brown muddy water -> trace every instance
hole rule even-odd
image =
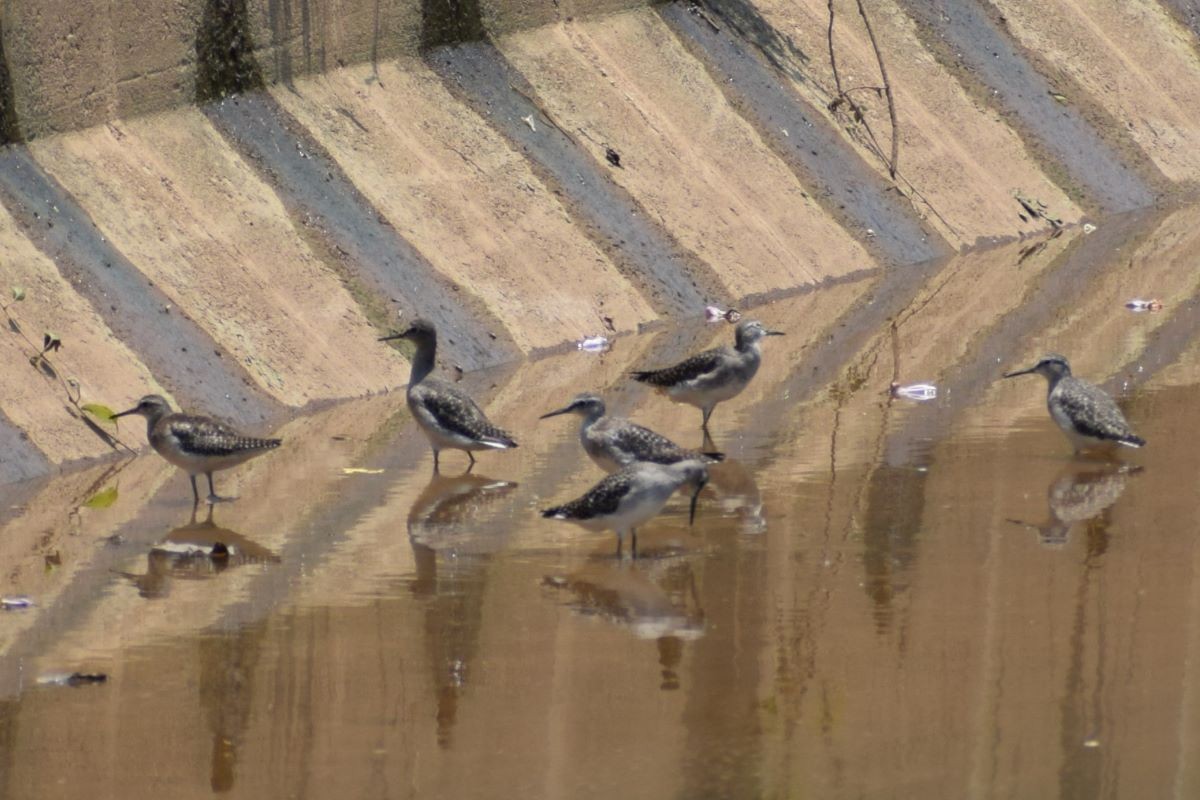
[[[567,353],[465,378],[496,420],[518,435],[520,450],[482,455],[472,475],[458,452],[443,457],[444,475],[431,479],[431,457],[398,392],[332,407],[285,424],[284,447],[218,479],[238,500],[192,520],[187,479],[150,453],[5,490],[2,593],[30,595],[33,607],[0,613],[0,795],[6,798],[325,797],[385,798],[1196,797],[1200,783],[1200,561],[1195,423],[1200,407],[1200,214],[1193,209],[1103,221],[1097,230],[1011,244],[937,264],[820,288],[752,311],[789,336],[766,341],[764,366],[751,389],[713,414],[715,444],[727,453],[689,529],[684,495],[641,532],[642,559],[615,560],[613,538],[538,518],[537,509],[578,494],[601,476],[578,448],[574,418],[536,419],[582,389],[603,390],[613,410],[697,446],[699,413],[651,394],[624,376],[731,336],[730,327],[699,322],[618,340],[609,354]],[[998,379],[1051,349],[1115,394],[1149,446],[1112,462],[1075,458],[1047,415],[1041,378]],[[890,381],[935,383],[939,396],[925,403],[887,397]],[[1155,297],[1165,306],[1157,314],[1127,311],[1126,300]],[[232,550],[228,559],[179,553],[220,542]],[[107,508],[83,503],[111,486],[119,495]],[[105,674],[105,682],[68,685],[71,673]]]

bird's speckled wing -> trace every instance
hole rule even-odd
[[[581,497],[563,505],[547,509],[542,512],[543,517],[573,520],[588,520],[600,515],[615,514],[621,501],[630,491],[632,484],[629,470],[622,470],[604,478]]]
[[[425,381],[413,391],[413,398],[419,403],[447,430],[477,441],[494,441],[505,446],[516,447],[516,442],[508,433],[493,424],[470,397],[456,388],[440,381]]]
[[[203,456],[229,456],[255,450],[266,450],[279,446],[281,440],[245,436],[221,422],[210,418],[180,414],[174,414],[165,418],[155,433],[172,437],[179,442],[182,450],[190,455]]]
[[[688,457],[698,457],[696,454],[681,447],[664,436],[644,427],[630,423],[607,433],[606,437],[611,443],[612,447],[630,456],[635,460],[666,464],[671,464]]]
[[[1062,391],[1057,398],[1078,433],[1103,440],[1128,443],[1140,446],[1145,442],[1133,432],[1119,408],[1109,395],[1097,387],[1076,379],[1070,391]]]
[[[661,387],[672,387],[701,377],[718,369],[722,361],[722,349],[712,349],[692,356],[673,366],[657,370],[636,371],[631,374],[638,381]]]

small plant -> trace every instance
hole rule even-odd
[[[57,382],[63,390],[68,406],[68,412],[80,420],[107,444],[115,449],[120,448],[132,454],[136,452],[118,438],[99,426],[92,418],[118,427],[112,409],[97,403],[81,404],[82,390],[77,380],[63,377],[60,371],[49,359],[50,354],[60,352],[64,342],[58,334],[50,331],[44,331],[40,348],[26,336],[21,326],[10,310],[14,304],[22,302],[26,299],[26,289],[14,285],[10,289],[12,299],[7,303],[0,303],[0,309],[8,323],[9,330],[23,340],[29,354],[29,362],[45,379]]]

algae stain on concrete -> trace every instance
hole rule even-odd
[[[201,103],[262,88],[264,83],[262,72],[253,56],[254,45],[250,33],[250,23],[246,0],[207,0],[196,39],[197,65],[195,91],[196,102]]]
[[[0,145],[22,141],[16,113],[12,80],[7,57],[4,48],[4,34],[3,23],[0,21]]]
[[[421,50],[440,46],[465,42],[483,40],[486,32],[483,24],[479,0],[422,0]]]

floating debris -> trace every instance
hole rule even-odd
[[[723,310],[715,306],[710,305],[705,308],[706,321],[711,323],[723,320],[730,323],[735,323],[741,319],[741,313],[735,309]]]
[[[527,123],[531,130],[531,131],[536,132],[536,127],[534,119],[534,115],[532,113],[527,116],[520,118]]]
[[[381,468],[374,469],[368,468],[344,467],[341,471],[343,475],[349,475],[364,474],[369,475],[382,474],[385,470]]]
[[[915,384],[903,386],[896,383],[891,383],[890,392],[892,397],[908,399],[920,402],[936,399],[938,393],[937,386],[930,384]]]
[[[1091,223],[1084,223],[1082,226],[1082,230],[1085,235],[1094,232],[1097,228],[1097,226]]]
[[[152,546],[150,551],[151,555],[157,555],[175,559],[199,559],[204,558],[221,559],[228,558],[236,549],[219,541],[211,543],[205,543],[178,541],[164,541]]]
[[[75,687],[103,683],[107,682],[108,676],[103,673],[88,673],[77,672],[73,673],[51,673],[41,676],[37,680],[38,685],[67,686]]]
[[[601,335],[596,336],[589,336],[577,342],[577,349],[586,352],[606,352],[612,349],[612,345],[609,339]]]
[[[1150,299],[1148,300],[1137,298],[1127,301],[1124,307],[1136,312],[1155,312],[1163,310],[1163,305],[1161,301],[1157,299]]]
[[[1083,746],[1086,748],[1098,748],[1102,745],[1099,740],[1094,738],[1083,741]]]
[[[17,596],[9,596],[0,598],[0,609],[7,611],[28,609],[35,605],[31,598],[25,595],[19,595]]]

